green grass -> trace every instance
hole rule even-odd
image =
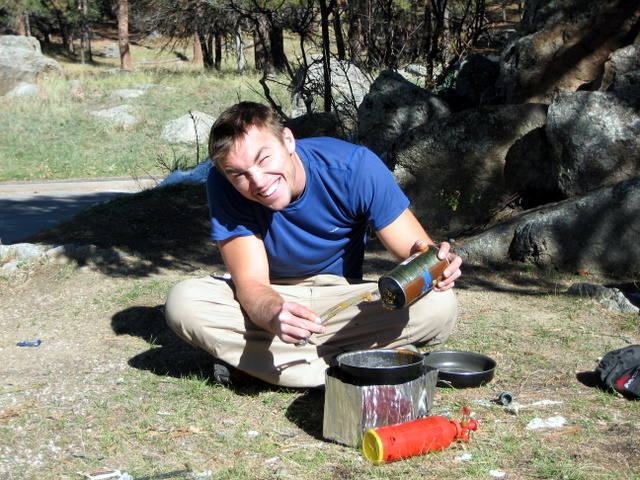
[[[254,73],[238,75],[229,69],[221,71],[197,71],[192,68],[177,69],[170,64],[165,69],[138,66],[131,74],[104,74],[110,64],[79,65],[64,63],[67,78],[49,78],[42,83],[44,99],[2,99],[0,125],[0,181],[159,174],[168,173],[161,164],[177,164],[181,166],[192,166],[206,157],[206,144],[201,145],[199,152],[195,145],[172,145],[161,138],[162,130],[167,121],[180,117],[191,111],[201,111],[215,117],[227,107],[241,99],[261,101],[262,90],[258,82],[259,76]],[[89,113],[127,103],[133,106],[139,123],[129,128],[111,126]],[[114,90],[135,88],[138,84],[159,84],[173,89],[150,89],[142,96],[134,99],[124,100],[113,97]],[[273,92],[286,106],[289,102],[286,88],[273,85]],[[70,94],[70,81],[79,81],[84,94],[78,98]]]

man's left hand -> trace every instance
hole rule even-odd
[[[452,288],[455,286],[455,282],[461,275],[462,258],[451,251],[451,246],[449,242],[442,242],[438,245],[432,245],[438,249],[437,257],[441,260],[446,260],[449,264],[443,273],[443,277],[433,289],[437,291],[444,291]],[[429,245],[422,240],[418,240],[414,245],[410,252],[414,253],[428,249]]]

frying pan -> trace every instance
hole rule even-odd
[[[485,355],[477,353],[464,351],[433,351],[424,354],[426,365],[438,369],[438,386],[445,387],[464,388],[477,387],[490,382],[493,378],[495,370],[496,364],[495,360]]]
[[[379,350],[361,350],[344,353],[337,356],[336,360],[342,377],[349,382],[358,385],[397,385],[417,379],[426,371],[425,358],[421,354],[406,350],[383,349]]]

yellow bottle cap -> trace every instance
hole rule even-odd
[[[374,464],[377,465],[383,462],[384,448],[381,439],[374,429],[368,429],[363,436],[362,445],[363,456],[368,460]]]

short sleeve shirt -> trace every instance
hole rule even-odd
[[[275,211],[242,196],[216,168],[211,169],[207,182],[207,188],[211,225],[211,238],[216,241],[223,240],[238,236],[255,235],[262,238],[267,252],[271,278],[300,277],[328,273],[350,278],[361,278],[368,225],[377,231],[392,223],[409,205],[409,200],[396,183],[390,171],[376,155],[366,148],[328,137],[296,140],[296,151],[303,163],[306,174],[306,185],[302,195],[282,210]]]

